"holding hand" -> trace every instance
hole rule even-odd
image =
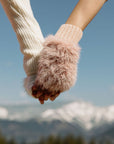
[[[74,85],[76,79],[77,73],[77,65],[80,53],[80,49],[78,45],[77,44],[80,39],[81,39],[82,33],[82,29],[83,31],[99,11],[107,0],[79,0],[79,1],[72,12],[70,16],[66,22],[66,25],[62,25],[61,27],[55,36],[50,36],[45,40],[44,45],[44,49],[41,51],[38,64],[38,68],[37,75],[36,79],[32,88],[32,95],[39,99],[42,104],[43,104],[45,99],[46,101],[49,97],[52,101],[53,100],[59,95],[59,93],[63,92],[66,90],[70,89],[70,87]]]
[[[24,87],[28,94],[38,99],[42,105],[44,101],[49,99],[53,101],[60,93],[70,89],[75,83],[77,76],[77,66],[80,54],[80,47],[77,45],[82,36],[82,32],[98,12],[107,0],[79,0],[79,1],[65,24],[60,27],[55,36],[51,35],[44,40],[44,38],[39,25],[34,17],[30,4],[30,0],[0,0],[0,1],[10,21],[15,32],[20,45],[20,49],[24,57],[24,64],[23,62],[25,72],[27,76],[24,81]]]
[[[80,49],[78,45],[77,44],[80,39],[81,39],[82,35],[82,30],[79,28],[75,26],[67,24],[63,24],[58,31],[55,36],[51,35],[46,38],[44,43],[43,46],[44,47],[40,54],[38,62],[38,68],[37,75],[36,79],[32,88],[32,95],[39,99],[42,104],[44,103],[44,100],[46,100],[49,98],[52,100],[54,100],[60,93],[70,89],[75,83],[77,75],[77,65],[79,58],[80,53]]]

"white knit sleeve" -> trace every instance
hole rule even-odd
[[[33,95],[31,93],[31,88],[33,84],[36,77],[38,62],[38,60],[40,52],[43,48],[43,47],[42,43],[44,42],[44,38],[39,25],[34,17],[31,7],[30,2],[30,0],[0,0],[0,2],[10,21],[15,32],[20,45],[20,49],[22,53],[24,56],[23,64],[25,72],[27,76],[24,81],[24,86],[26,91],[29,95]]]
[[[24,56],[24,69],[28,77],[29,76],[36,74],[37,68],[37,62],[39,54],[43,47],[42,44],[44,40],[44,38],[43,36],[39,25],[34,17],[30,4],[30,0],[0,0],[1,3],[9,19],[16,34],[20,45],[20,49]]]

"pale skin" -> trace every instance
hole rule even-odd
[[[66,22],[66,24],[70,24],[80,27],[83,31],[87,26],[89,24],[99,11],[107,0],[79,0],[79,1],[72,12],[70,16]]]
[[[89,24],[99,11],[107,0],[79,0],[77,4],[73,10],[71,14],[66,22],[66,24],[71,24],[76,26],[80,28],[84,31],[84,30],[87,26]],[[44,104],[44,101],[47,101],[49,99],[53,101],[54,101],[59,94],[59,93],[54,96],[52,96],[49,94],[43,95],[43,91],[41,96],[37,96],[41,104]]]

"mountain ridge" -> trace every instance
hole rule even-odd
[[[85,129],[89,130],[95,127],[100,127],[98,126],[103,125],[107,123],[113,123],[114,121],[114,106],[102,107],[95,106],[90,103],[85,102],[81,101],[79,102],[74,102],[66,105],[60,108],[54,110],[52,109],[46,110],[46,111],[42,113],[41,117],[43,118],[41,119],[45,119],[49,121],[54,120],[59,120],[66,121],[70,123],[79,123],[85,127]]]
[[[114,141],[114,117],[113,119],[114,111],[114,106],[102,107],[94,106],[93,104],[82,101],[77,101],[79,102],[73,102],[69,104],[66,104],[60,107],[53,109],[52,108],[45,110],[38,109],[38,107],[34,107],[34,108],[29,106],[25,107],[19,107],[22,109],[19,111],[14,107],[11,108],[10,112],[8,108],[1,107],[0,110],[0,129],[2,132],[8,139],[13,137],[20,143],[24,140],[28,142],[36,141],[43,137],[41,136],[46,137],[50,135],[55,135],[55,136],[59,135],[64,136],[69,134],[73,134],[75,136],[82,136],[86,139],[89,139],[93,137],[99,141],[101,138],[106,139],[107,139],[107,135],[110,140]]]

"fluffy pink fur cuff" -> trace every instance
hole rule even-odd
[[[79,59],[80,53],[80,48],[77,43],[78,43],[82,36],[82,30],[77,27],[71,25],[65,24],[63,25],[62,25],[58,31],[55,36],[51,35],[46,38],[44,44],[44,49],[41,51],[38,64],[38,71],[36,80],[34,84],[34,85],[38,90],[40,89],[45,90],[47,91],[53,95],[59,92],[63,92],[69,89],[70,89],[70,87],[74,85],[77,77],[77,64]],[[33,90],[33,94],[37,95],[36,90],[35,88],[35,93]]]

